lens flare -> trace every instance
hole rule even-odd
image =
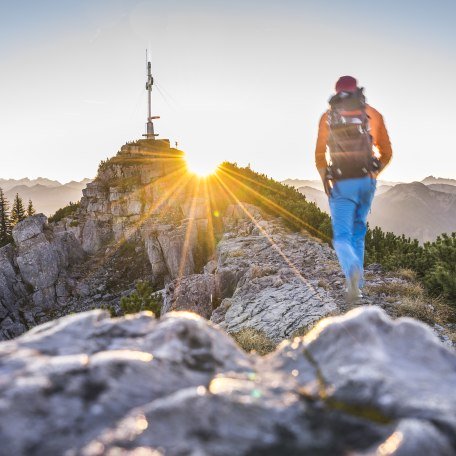
[[[219,164],[213,161],[211,157],[207,157],[195,155],[186,155],[185,158],[187,166],[189,172],[198,176],[202,178],[207,177],[213,174],[218,170]]]

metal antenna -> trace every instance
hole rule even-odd
[[[160,117],[151,115],[151,98],[152,88],[154,81],[151,71],[151,63],[148,59],[148,52],[146,48],[146,66],[147,76],[146,89],[148,92],[148,112],[146,128],[146,134],[142,135],[148,139],[154,139],[159,134],[155,134],[154,131],[153,119],[159,119]]]

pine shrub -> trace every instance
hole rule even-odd
[[[163,301],[160,293],[155,293],[150,283],[146,281],[138,281],[136,284],[135,291],[128,296],[121,297],[120,305],[121,309],[124,314],[130,314],[145,311],[152,311],[157,318],[159,317]]]

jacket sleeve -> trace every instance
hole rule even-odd
[[[326,155],[326,148],[329,131],[327,123],[327,115],[328,114],[324,113],[321,118],[319,123],[319,127],[317,140],[315,152],[315,161],[317,169],[327,168]]]
[[[375,145],[378,149],[380,153],[380,161],[383,168],[387,166],[390,161],[392,157],[392,149],[390,140],[384,121],[382,114],[378,114],[379,116],[378,121],[378,125],[377,138],[375,138]]]

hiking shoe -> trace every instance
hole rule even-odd
[[[357,298],[361,299],[362,298],[364,297],[362,293],[361,289],[358,288],[357,294]],[[346,286],[345,291],[345,293],[348,293],[348,289]]]
[[[362,294],[359,288],[360,271],[356,268],[352,273],[348,282],[347,290],[346,294],[347,304],[355,304],[358,299],[362,297]]]

